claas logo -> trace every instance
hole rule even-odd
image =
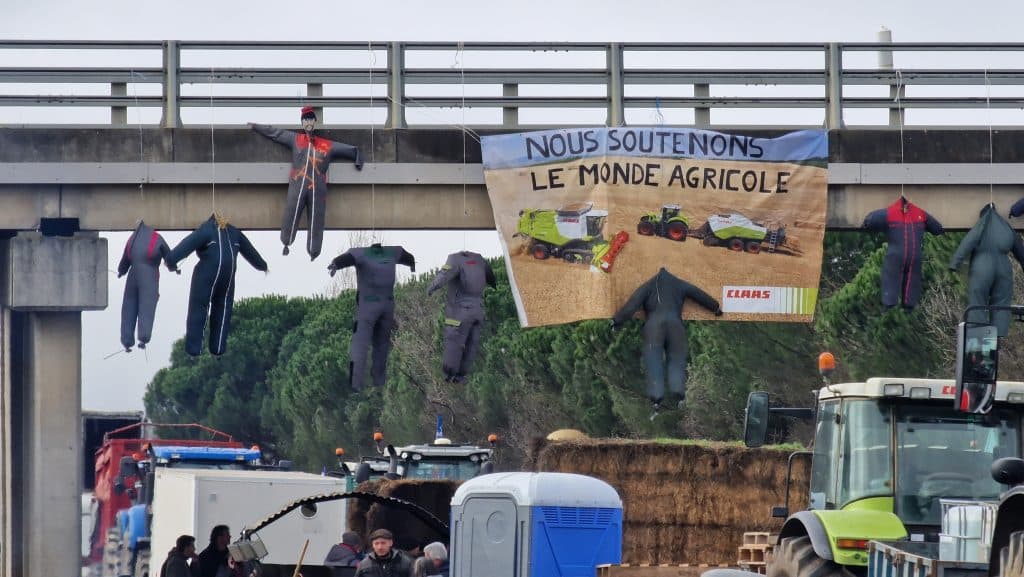
[[[769,299],[771,296],[771,290],[765,289],[729,289],[726,293],[726,298],[757,299]]]

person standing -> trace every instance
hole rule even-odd
[[[236,573],[229,562],[228,546],[230,542],[230,528],[226,525],[217,525],[211,531],[209,544],[199,555],[200,577],[230,577]]]
[[[355,573],[355,577],[412,577],[412,563],[408,556],[393,548],[394,538],[392,532],[384,528],[373,531],[370,535],[371,551],[359,564]]]
[[[196,554],[195,539],[192,535],[182,535],[177,538],[175,547],[170,550],[166,559],[160,569],[159,577],[200,577],[198,558]]]
[[[334,545],[329,551],[324,561],[324,566],[337,566],[348,567],[357,566],[363,557],[362,550],[362,543],[358,534],[352,531],[347,531],[343,533],[341,543]]]

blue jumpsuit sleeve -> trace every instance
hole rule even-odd
[[[981,239],[984,227],[980,221],[965,236],[952,256],[949,266],[950,269],[955,270],[962,266],[963,261],[971,255],[977,247]]]
[[[265,273],[268,269],[268,265],[245,235],[239,231],[239,252],[254,268]]]
[[[363,164],[363,160],[357,147],[342,143],[332,141],[329,156],[329,160],[344,159],[353,160],[356,168],[361,171]]]
[[[453,266],[453,262],[455,259],[455,255],[449,255],[446,262],[427,288],[427,294],[430,295],[453,280],[457,276],[459,271],[457,267]]]
[[[863,225],[864,229],[875,231],[885,231],[888,227],[888,213],[887,209],[880,209],[870,212],[865,218]]]
[[[944,228],[939,221],[926,212],[926,216],[925,227],[926,231],[936,236],[944,234]]]
[[[400,252],[397,260],[398,264],[401,264],[409,267],[412,272],[415,272],[415,260],[414,256],[403,248],[399,247]]]
[[[348,251],[345,252],[331,260],[331,268],[340,269],[356,265],[356,261],[353,255]]]
[[[296,134],[290,131],[286,131],[272,126],[260,124],[252,123],[251,128],[258,133],[267,138],[290,148],[294,148],[296,138]]]
[[[634,314],[640,310],[647,298],[652,286],[653,280],[649,280],[638,287],[627,301],[614,315],[612,320],[614,325],[621,325],[634,316]]]
[[[1013,256],[1024,269],[1024,242],[1021,240],[1020,236],[1014,233],[1014,244],[1012,250]]]
[[[117,273],[118,277],[124,276],[129,270],[131,266],[130,259],[130,248],[135,237],[135,232],[129,238],[127,242],[117,269]]]
[[[686,283],[686,296],[694,300],[702,306],[713,312],[717,312],[720,310],[720,306],[719,302],[707,293],[698,287],[690,283]]]
[[[1024,214],[1024,197],[1013,204],[1010,210],[1010,217],[1018,217]]]
[[[489,263],[485,263],[485,280],[487,284],[493,288],[496,288],[496,278],[494,272]]]
[[[176,269],[178,263],[190,254],[206,245],[208,241],[208,234],[205,226],[200,226],[186,237],[173,249],[166,255],[165,260],[169,269],[173,270]]]

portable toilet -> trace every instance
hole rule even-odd
[[[601,480],[583,475],[562,473],[489,473],[469,480],[458,488],[451,501],[451,577],[594,577],[596,564],[620,564],[622,547],[622,501],[613,487]]]

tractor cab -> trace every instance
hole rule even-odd
[[[680,215],[681,210],[681,206],[677,204],[667,204],[663,205],[661,219],[663,223],[667,222],[671,219]]]

